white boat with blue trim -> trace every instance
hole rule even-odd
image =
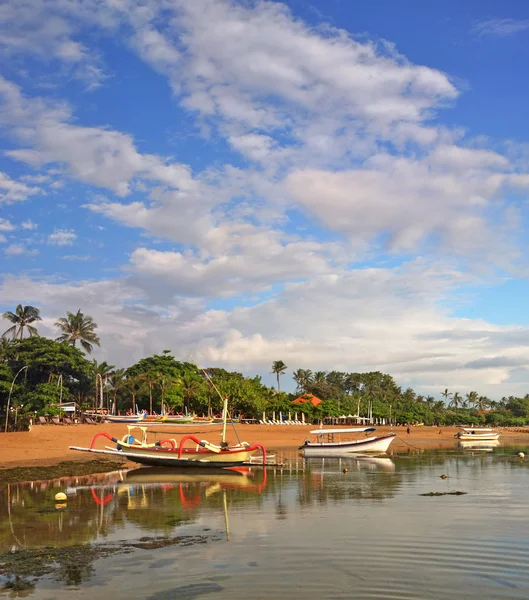
[[[347,453],[352,453],[356,452],[361,453],[373,452],[378,453],[386,453],[389,447],[397,435],[394,432],[383,436],[373,436],[369,437],[369,433],[376,431],[375,427],[352,427],[354,428],[330,429],[320,429],[309,431],[313,438],[305,441],[299,448],[306,457],[338,456]],[[366,437],[359,437],[363,432]]]

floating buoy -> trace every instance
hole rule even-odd
[[[524,458],[525,456],[526,455],[522,452],[519,452],[518,455],[519,458]]]
[[[443,474],[439,477],[442,479],[446,479],[447,477],[447,475],[445,474]]]
[[[344,468],[343,471],[344,474],[347,474],[348,473],[348,469],[346,468]]]
[[[54,498],[56,502],[63,502],[67,501],[67,497],[65,493],[61,492],[60,492],[56,494]]]

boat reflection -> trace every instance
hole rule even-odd
[[[395,471],[395,464],[393,460],[386,456],[354,455],[348,454],[338,455],[328,458],[317,459],[313,458],[305,459],[308,465],[315,467],[320,466],[327,469],[327,472],[331,472],[334,466],[339,471],[345,468],[349,470],[363,471],[364,470],[375,471],[380,470],[392,472]]]
[[[460,440],[458,443],[458,448],[465,450],[472,450],[488,452],[493,452],[493,450],[501,445],[498,440]]]
[[[0,490],[0,552],[14,548],[27,549],[45,546],[57,547],[97,542],[121,530],[124,536],[133,539],[139,535],[138,529],[166,536],[173,535],[175,527],[196,523],[201,516],[223,510],[226,505],[255,503],[267,486],[267,474],[265,469],[253,467],[213,471],[182,469],[139,468],[132,471],[118,471],[102,476],[81,477],[44,482],[12,484]],[[68,499],[65,504],[55,505],[54,498],[56,493],[66,489]]]

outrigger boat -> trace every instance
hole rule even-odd
[[[148,442],[148,436],[147,427],[139,425],[129,425],[127,434],[120,440],[104,432],[96,433],[89,448],[70,446],[71,450],[119,456],[140,464],[153,466],[194,467],[210,467],[223,468],[237,466],[249,461],[250,457],[260,450],[263,457],[263,464],[266,463],[266,451],[263,444],[243,442],[230,446],[226,441],[227,397],[224,401],[224,420],[220,446],[204,440],[200,440],[192,434],[184,435],[179,442],[175,439],[165,439],[160,441]],[[116,447],[106,446],[103,450],[95,447],[98,438],[105,438],[114,443]],[[140,429],[141,435],[138,440],[133,434],[136,429]],[[194,442],[194,447],[184,445],[188,442]]]
[[[359,453],[370,452],[386,453],[396,434],[392,433],[379,437],[375,436],[362,438],[355,437],[362,433],[369,433],[377,430],[373,427],[357,427],[355,428],[333,429],[320,429],[309,431],[315,438],[312,440],[306,440],[299,448],[306,457],[338,456],[346,453],[361,452]]]
[[[142,413],[134,415],[104,415],[105,422],[114,423],[138,423],[143,421],[146,413]]]
[[[494,430],[490,428],[481,428],[463,428],[457,433],[455,437],[462,441],[492,441],[496,440],[500,437],[501,433]]]

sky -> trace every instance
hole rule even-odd
[[[271,362],[282,359],[289,367],[282,386],[293,389],[290,373],[298,368],[359,372],[377,370],[392,374],[399,385],[439,397],[442,390],[475,391],[493,398],[529,392],[528,236],[529,130],[527,126],[529,43],[529,5],[520,1],[396,2],[202,0],[10,0],[0,5],[0,309],[13,310],[18,303],[35,305],[42,311],[41,335],[56,336],[56,318],[79,309],[95,319],[102,344],[93,356],[124,367],[144,356],[170,348],[178,359],[259,375],[272,385]]]

